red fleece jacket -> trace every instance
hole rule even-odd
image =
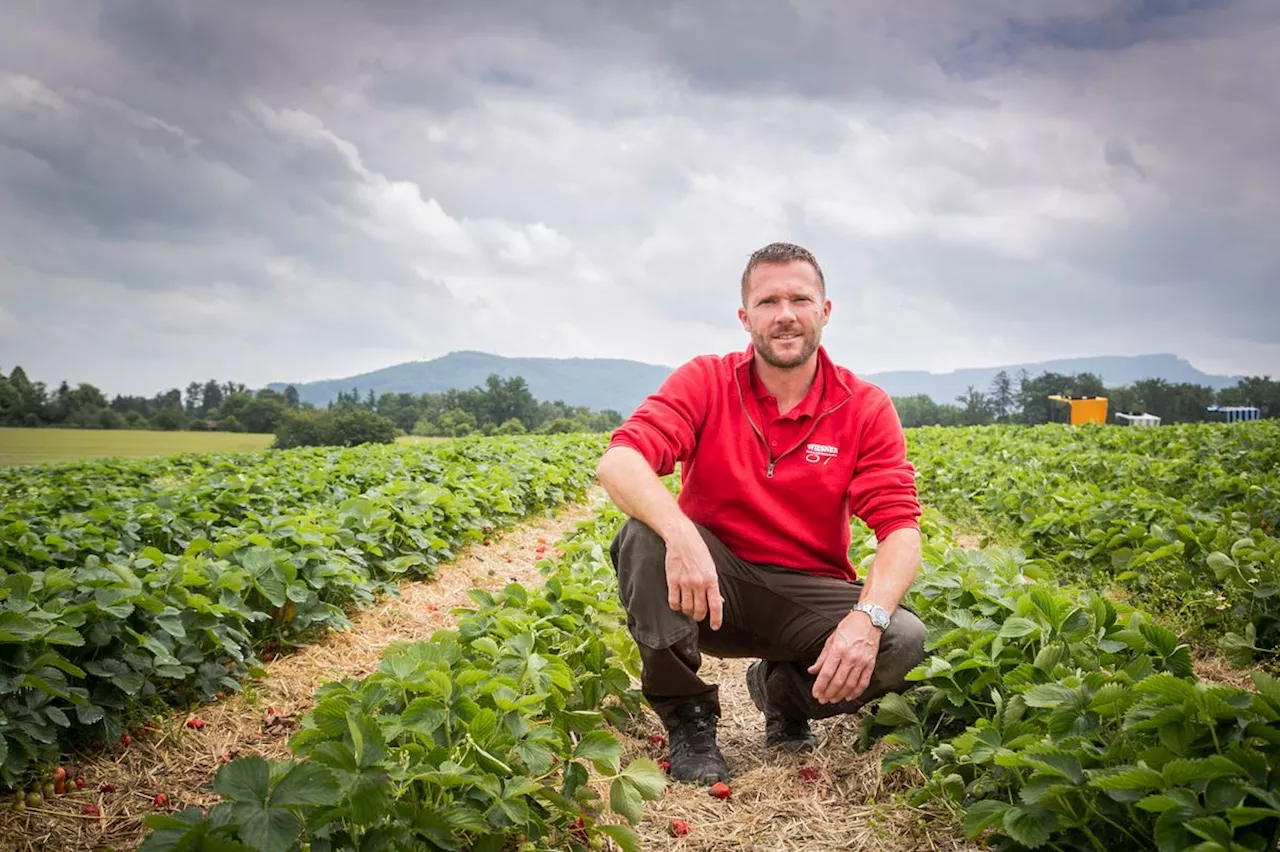
[[[917,528],[920,512],[913,465],[907,460],[905,438],[898,416],[887,393],[834,363],[820,346],[818,374],[807,397],[783,418],[777,418],[776,402],[755,376],[752,346],[744,352],[698,356],[675,370],[612,435],[610,446],[626,446],[640,452],[659,476],[667,476],[681,463],[680,506],[690,519],[710,530],[742,559],[856,581],[858,573],[848,558],[851,516],[861,518],[880,540],[901,527]]]

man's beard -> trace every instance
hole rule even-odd
[[[820,330],[816,327],[806,332],[800,332],[803,343],[799,352],[792,356],[783,356],[777,353],[773,347],[774,340],[766,333],[753,333],[752,337],[755,347],[765,362],[774,367],[782,369],[788,369],[800,366],[812,356],[820,344]]]

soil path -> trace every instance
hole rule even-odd
[[[647,804],[643,821],[637,828],[645,852],[791,852],[860,852],[878,850],[969,852],[980,848],[964,842],[961,827],[941,813],[913,808],[905,802],[903,793],[917,778],[904,770],[885,777],[880,762],[888,748],[881,743],[862,753],[856,750],[858,717],[845,717],[811,723],[820,741],[816,751],[804,757],[765,748],[763,716],[749,699],[744,676],[750,660],[703,658],[702,678],[719,684],[722,712],[717,739],[731,771],[731,796],[726,801],[711,797],[705,787],[673,783],[661,799]],[[663,760],[666,749],[641,738],[625,738],[624,759],[640,756]],[[683,819],[692,830],[687,836],[673,837],[669,831],[672,819]],[[655,715],[647,711],[650,735],[664,733]]]

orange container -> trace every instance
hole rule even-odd
[[[1048,399],[1066,403],[1070,406],[1070,425],[1078,425],[1088,423],[1106,423],[1107,417],[1108,401],[1107,397],[1075,397],[1060,395],[1051,395]]]

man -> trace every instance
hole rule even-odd
[[[727,780],[730,772],[715,740],[719,689],[698,677],[702,654],[759,659],[748,668],[747,684],[752,701],[766,716],[766,745],[806,752],[817,744],[808,721],[848,713],[879,696],[906,688],[905,675],[923,659],[924,627],[900,602],[916,577],[921,558],[918,498],[900,421],[887,393],[832,362],[820,342],[831,311],[820,266],[810,252],[793,244],[774,243],[752,254],[742,275],[740,320],[751,339],[745,352],[697,357],[676,369],[615,433],[597,468],[598,479],[621,510],[630,516],[610,547],[630,630],[641,651],[643,693],[669,732],[671,773],[677,780],[704,783]],[[863,519],[877,536],[877,551],[864,586],[848,558],[851,516]],[[681,462],[682,488],[677,501],[660,480]]]

